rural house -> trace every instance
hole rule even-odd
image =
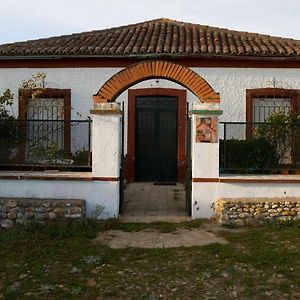
[[[0,45],[0,95],[8,89],[14,94],[12,105],[1,122],[0,197],[10,199],[12,210],[22,197],[50,205],[48,199],[74,200],[73,212],[67,211],[68,217],[76,218],[81,211],[79,200],[86,200],[87,215],[97,214],[100,219],[118,217],[122,204],[124,182],[136,182],[181,183],[186,187],[186,211],[194,218],[205,218],[214,216],[213,203],[220,199],[216,207],[222,221],[240,219],[240,223],[260,215],[251,201],[259,203],[272,202],[290,206],[290,213],[283,214],[277,208],[261,210],[268,217],[297,218],[297,199],[300,195],[300,179],[297,175],[300,160],[298,131],[282,124],[289,123],[299,110],[300,70],[300,41],[291,39],[238,31],[165,19],[157,19],[113,28]],[[252,210],[235,211],[232,215],[223,213],[227,206],[235,207],[231,199],[243,199],[251,202]],[[47,217],[55,217],[57,212],[49,210]],[[42,210],[39,218],[45,218],[46,210]],[[7,117],[13,112],[14,118]]]

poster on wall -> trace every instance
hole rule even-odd
[[[210,143],[216,143],[217,141],[217,117],[197,117],[196,120],[196,143],[203,143],[201,142]]]

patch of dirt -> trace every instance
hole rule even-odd
[[[203,228],[209,232],[219,233],[224,232],[237,233],[241,233],[246,231],[247,229],[247,227],[238,227],[232,228],[223,226],[219,224],[214,221],[208,221],[203,223]]]
[[[100,233],[93,241],[105,244],[114,249],[132,247],[139,248],[164,248],[181,247],[202,246],[214,243],[227,244],[227,240],[214,234],[214,233],[201,228],[187,229],[182,228],[169,233],[165,233],[158,230],[149,230],[149,229],[136,232],[127,232],[120,230],[110,230]]]

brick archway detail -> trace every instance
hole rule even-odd
[[[220,102],[220,98],[219,93],[216,93],[213,89],[201,76],[185,66],[166,61],[145,61],[130,66],[122,70],[114,75],[102,85],[98,93],[93,96],[94,103],[109,102],[114,102],[120,94],[133,85],[145,80],[157,78],[170,80],[183,86],[189,90],[200,100],[204,102],[211,102],[216,103]]]

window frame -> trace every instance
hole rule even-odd
[[[19,120],[23,121],[22,124],[21,129],[25,137],[27,134],[26,130],[27,126],[27,109],[28,99],[32,99],[32,93],[38,90],[39,94],[38,98],[52,99],[55,98],[64,98],[64,149],[68,155],[71,155],[71,96],[71,89],[43,88],[39,89],[19,89],[18,94],[19,92]],[[24,153],[25,156],[25,150]]]
[[[258,88],[256,89],[246,89],[246,124],[247,122],[246,129],[246,138],[252,137],[253,131],[252,133],[253,113],[253,102],[254,98],[290,98],[291,104],[291,112],[297,112],[299,108],[300,90],[296,89],[273,88]]]
[[[273,88],[260,88],[256,89],[246,89],[246,122],[252,123],[253,121],[253,99],[256,98],[290,98],[292,112],[294,112],[298,111],[300,90],[295,89]]]
[[[259,88],[257,89],[246,89],[246,138],[251,138],[253,134],[253,125],[252,127],[253,119],[253,99],[256,98],[284,98],[282,99],[290,98],[291,112],[298,112],[300,107],[300,90],[296,89],[272,88]],[[292,148],[292,163],[295,163],[295,149]]]

